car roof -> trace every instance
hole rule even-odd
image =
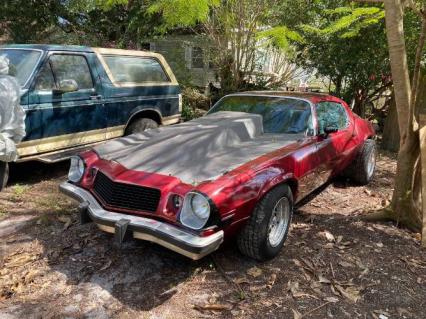
[[[37,44],[8,44],[10,45],[6,45],[0,46],[0,48],[28,49],[32,49],[46,51],[53,51],[58,50],[62,51],[93,52],[92,48],[86,46],[66,45],[57,45]]]
[[[245,95],[266,96],[287,97],[304,99],[313,102],[311,103],[316,103],[319,101],[327,101],[344,102],[338,98],[328,94],[312,92],[285,91],[268,91],[249,91],[239,92],[231,95]]]

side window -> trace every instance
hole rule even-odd
[[[170,82],[170,80],[159,62],[153,58],[122,56],[103,56],[104,59],[115,82],[123,84],[123,83],[127,83],[166,82]]]
[[[49,62],[52,68],[53,73],[57,84],[64,80],[74,80],[77,82],[79,90],[87,89],[91,89],[94,87],[92,78],[88,64],[85,57],[81,55],[65,55],[55,54],[50,57]]]
[[[204,68],[203,51],[203,49],[199,47],[193,47],[192,50],[192,60],[191,62],[192,68],[200,68],[200,69]]]
[[[316,109],[317,116],[319,129],[320,134],[324,133],[324,127],[330,127],[339,130],[346,128],[348,124],[348,119],[346,111],[342,105],[338,103],[332,102],[321,102],[317,104]]]
[[[42,91],[50,91],[56,88],[55,81],[51,67],[49,63],[48,62],[44,64],[37,77],[35,86],[35,90]]]

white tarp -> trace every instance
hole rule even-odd
[[[20,86],[14,77],[8,75],[9,71],[9,62],[7,58],[3,56],[0,56],[0,161],[7,162],[15,161],[18,156],[16,148],[16,144],[20,142],[25,135],[25,113],[20,104]]]

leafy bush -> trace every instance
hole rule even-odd
[[[184,121],[188,121],[202,116],[210,107],[210,99],[196,89],[191,87],[185,87],[182,91],[183,100],[182,117]]]

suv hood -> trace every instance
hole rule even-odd
[[[288,134],[263,134],[262,118],[260,115],[236,112],[219,112],[181,124],[151,130],[114,140],[94,148],[100,158],[118,163],[130,170],[142,171],[177,177],[184,183],[195,185],[203,181],[212,180],[262,155],[287,146],[301,139],[304,135]]]

